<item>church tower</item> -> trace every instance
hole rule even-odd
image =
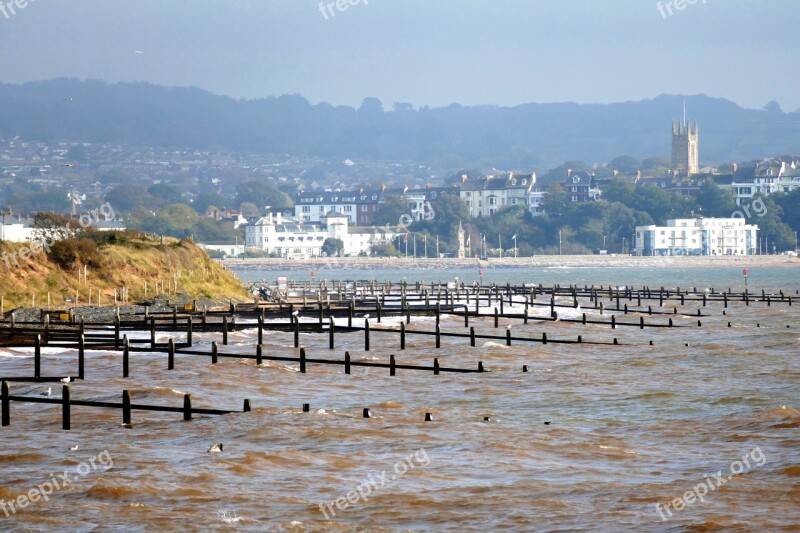
[[[672,157],[671,162],[673,171],[680,175],[690,175],[699,173],[699,128],[696,120],[694,126],[687,122],[686,118],[685,105],[683,122],[673,122],[672,127]]]

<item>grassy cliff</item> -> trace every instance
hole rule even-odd
[[[0,242],[0,296],[3,300],[4,311],[21,306],[46,306],[49,300],[53,307],[70,307],[75,305],[98,304],[98,297],[102,305],[114,304],[115,290],[119,301],[125,288],[130,303],[149,299],[160,294],[181,295],[190,298],[206,298],[221,301],[245,301],[251,297],[236,278],[212,259],[190,240],[163,239],[151,237],[130,230],[119,232],[86,232],[75,238],[53,241],[45,239],[37,243],[18,243]]]

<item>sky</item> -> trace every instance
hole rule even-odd
[[[142,81],[169,86],[192,86],[237,98],[256,98],[299,93],[312,102],[358,106],[365,97],[378,97],[388,110],[395,101],[437,107],[453,103],[509,106],[529,102],[611,103],[650,98],[663,94],[700,94],[729,99],[744,107],[759,109],[774,99],[787,111],[800,110],[800,70],[796,54],[800,47],[800,0],[785,0],[561,0],[337,0],[213,0],[0,0],[0,82],[13,83],[62,77],[116,81]]]

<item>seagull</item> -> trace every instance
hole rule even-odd
[[[296,310],[292,312],[292,316],[296,317],[299,316],[299,312],[300,311]]]
[[[79,447],[78,445],[74,445],[69,448],[69,451],[76,451],[80,448]]]
[[[140,50],[135,50],[135,53],[138,54],[144,54],[144,51]]]
[[[72,380],[73,379],[69,376],[66,377],[61,379],[60,382],[63,383],[70,383]]]
[[[223,443],[215,443],[217,444],[213,444],[208,450],[207,453],[219,453],[223,451]]]
[[[41,396],[47,397],[49,398],[52,392],[52,391],[51,387],[48,387],[47,391],[40,393]]]
[[[369,319],[370,317],[370,315],[369,314],[365,314],[363,318],[365,319]]]

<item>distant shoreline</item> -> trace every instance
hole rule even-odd
[[[306,270],[333,268],[357,270],[383,270],[400,269],[417,270],[482,268],[486,269],[503,268],[547,268],[560,267],[583,268],[638,268],[740,267],[745,268],[760,266],[789,267],[800,266],[800,258],[779,255],[763,256],[704,256],[640,257],[616,255],[582,255],[580,256],[543,256],[512,258],[492,258],[481,261],[476,259],[392,258],[375,258],[365,257],[343,258],[321,258],[310,260],[294,260],[270,258],[248,259],[230,259],[222,260],[223,266],[233,271],[275,271],[296,269],[300,268]]]

